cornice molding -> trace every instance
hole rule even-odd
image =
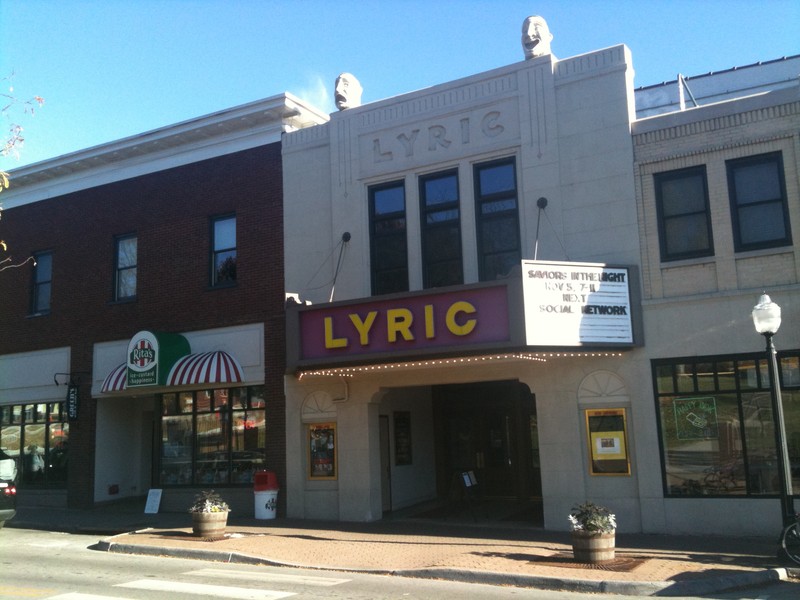
[[[707,119],[702,119],[686,123],[653,130],[642,133],[633,133],[634,145],[645,145],[672,139],[685,138],[692,135],[700,135],[719,131],[726,128],[737,127],[759,122],[793,116],[800,114],[800,101],[790,103],[760,108],[743,112],[738,112]]]
[[[272,97],[68,154],[10,171],[12,186],[3,193],[3,204],[6,209],[113,182],[118,181],[280,141],[282,133],[326,122],[329,117],[288,93]]]

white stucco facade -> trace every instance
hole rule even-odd
[[[560,61],[549,55],[332,115],[330,123],[284,135],[285,229],[306,234],[286,236],[287,291],[315,305],[331,300],[332,281],[343,234],[348,233],[333,292],[335,302],[370,297],[370,255],[368,193],[370,186],[400,180],[405,183],[410,291],[423,289],[418,177],[439,171],[457,169],[460,198],[464,283],[476,283],[479,277],[473,173],[473,165],[511,156],[516,166],[523,259],[567,260],[636,266],[640,258],[632,167],[633,71],[628,48],[619,46]],[[428,362],[360,372],[350,376],[287,375],[287,513],[292,517],[375,520],[386,510],[395,510],[437,497],[436,451],[441,452],[441,425],[434,426],[432,395],[436,387],[510,380],[527,387],[535,398],[544,522],[548,528],[563,529],[572,503],[590,497],[628,515],[621,525],[622,530],[640,530],[639,500],[642,484],[660,489],[658,477],[641,479],[639,467],[623,477],[598,477],[589,475],[583,408],[624,407],[629,421],[629,451],[634,465],[639,465],[638,446],[655,444],[655,429],[639,426],[653,419],[652,408],[640,406],[636,383],[650,378],[643,350],[629,347],[622,353],[597,352],[535,360],[484,353],[483,360]],[[338,478],[320,481],[308,477],[307,424],[316,421],[335,422],[338,436]],[[380,419],[385,416],[391,426],[398,407],[411,413],[413,464],[396,466],[395,445],[389,443],[391,476],[382,480]],[[548,200],[543,216],[536,202],[542,196]],[[657,453],[651,466],[645,465],[644,473],[658,468]],[[315,408],[322,398],[325,410]]]
[[[533,469],[518,472],[537,481],[516,491],[541,498],[543,527],[566,530],[570,506],[587,499],[609,506],[618,516],[620,531],[714,533],[735,526],[742,535],[757,535],[781,521],[775,493],[761,497],[750,488],[722,497],[680,496],[665,473],[659,406],[654,389],[656,363],[677,357],[726,357],[763,352],[763,340],[754,332],[749,314],[763,289],[784,307],[784,319],[795,319],[779,335],[780,349],[800,349],[798,244],[784,244],[774,249],[745,252],[734,250],[725,160],[762,153],[782,153],[790,229],[800,231],[798,176],[798,86],[782,76],[792,64],[770,64],[764,72],[730,73],[693,83],[709,106],[687,109],[686,104],[648,110],[675,89],[634,91],[631,54],[624,45],[559,60],[550,54],[452,82],[333,114],[329,123],[284,135],[285,244],[286,290],[306,306],[372,308],[382,297],[371,295],[370,188],[395,181],[404,188],[409,294],[423,291],[423,222],[420,205],[420,178],[443,171],[457,172],[464,286],[479,281],[475,167],[487,161],[511,158],[516,169],[522,259],[599,263],[629,267],[635,340],[628,347],[524,348],[528,353],[506,354],[504,348],[464,351],[451,347],[440,356],[412,359],[387,353],[357,361],[303,363],[287,375],[287,514],[292,517],[364,521],[446,495],[449,445],[461,407],[447,398],[486,393],[472,410],[484,418],[503,399],[492,394],[510,381],[533,399],[530,433]],[[653,176],[660,172],[700,164],[707,164],[714,251],[709,258],[665,262],[660,254]],[[623,410],[630,472],[601,476],[593,472],[587,411]],[[315,422],[336,426],[336,477],[322,479],[310,476],[309,429]],[[395,419],[410,415],[412,461],[398,461]],[[735,79],[760,81],[756,97],[730,89]],[[729,88],[722,97],[713,90],[724,83]],[[385,302],[403,304],[400,293]],[[289,331],[290,356],[296,342]],[[647,118],[636,118],[636,104]]]

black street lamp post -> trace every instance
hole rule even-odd
[[[753,321],[757,332],[763,334],[766,340],[766,351],[768,364],[776,450],[779,472],[780,494],[783,527],[795,521],[795,515],[793,507],[791,472],[787,446],[776,351],[772,338],[779,328],[781,323],[781,309],[764,292],[752,312]]]

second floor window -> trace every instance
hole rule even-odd
[[[420,179],[420,199],[423,266],[423,286],[427,288],[459,284],[463,283],[459,196],[457,170],[428,176]]]
[[[476,218],[479,270],[480,281],[488,281],[507,276],[513,267],[519,265],[521,260],[520,231],[519,224],[515,164],[513,158],[475,165]]]
[[[212,286],[221,286],[234,284],[236,280],[236,217],[232,215],[215,218],[212,221],[212,256],[211,265],[212,273],[211,282]]]
[[[33,272],[33,278],[31,312],[34,314],[42,314],[50,312],[51,302],[52,280],[52,253],[48,252],[43,252],[33,255],[36,262]]]
[[[115,300],[122,300],[134,298],[137,292],[137,249],[138,241],[136,236],[132,235],[117,237],[115,243],[116,264],[115,267]]]
[[[654,175],[661,256],[662,261],[667,261],[706,256],[710,256],[714,254],[705,165],[678,170]]]
[[[744,251],[788,245],[792,243],[788,212],[787,200],[781,152],[766,154],[727,161],[728,181],[736,251]]]
[[[407,291],[409,287],[404,183],[400,181],[370,188],[369,193],[371,267],[372,294],[377,295]]]

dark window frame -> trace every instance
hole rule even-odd
[[[31,288],[31,299],[30,310],[32,315],[43,315],[50,314],[52,307],[53,260],[53,252],[48,250],[46,251],[40,251],[33,254],[35,265],[32,271]],[[49,257],[49,271],[46,279],[39,279],[42,274],[43,257]],[[47,290],[46,299],[46,307],[41,307],[40,304],[43,298],[42,294],[45,287]]]
[[[237,386],[164,393],[157,396],[160,412],[153,468],[152,485],[160,487],[193,487],[202,486],[237,487],[252,486],[255,470],[266,468],[267,416],[265,390],[263,386]],[[214,444],[205,438],[202,445],[198,437],[205,434],[199,424],[204,420],[217,420],[220,425],[216,430],[219,437],[216,450],[212,450]],[[186,446],[166,441],[173,434],[171,416],[190,424],[189,428],[182,430],[178,426],[178,435],[188,433],[190,442]],[[256,433],[256,446],[248,448],[247,431]],[[207,476],[213,471],[217,472],[210,482]],[[186,404],[181,404],[181,396],[189,399]],[[240,471],[236,469],[237,464],[246,467]],[[239,399],[238,405],[233,401],[234,397]],[[208,402],[200,401],[204,395]],[[222,402],[215,401],[224,397]]]
[[[69,455],[69,445],[70,425],[64,401],[54,402],[30,402],[23,404],[4,405],[0,407],[0,445],[10,457],[14,459],[17,467],[17,484],[19,488],[46,489],[62,489],[67,487],[67,467]],[[34,453],[42,459],[37,468],[32,459]],[[31,436],[29,427],[41,431],[41,435]],[[5,436],[10,436],[12,440],[6,440]],[[37,445],[36,449],[32,449],[32,444]],[[58,436],[53,432],[59,432]]]
[[[418,178],[419,186],[420,218],[423,279],[423,289],[442,286],[463,284],[463,255],[461,225],[460,194],[458,168],[422,175]],[[452,179],[455,183],[455,199],[442,202],[428,202],[428,184],[434,181]],[[433,238],[438,234],[456,228],[453,243],[457,245],[457,256],[442,257],[437,251]],[[452,264],[456,262],[460,263],[458,269],[444,269],[449,275],[443,280],[435,275],[436,267],[445,264]]]
[[[219,288],[235,286],[237,282],[237,260],[238,252],[237,231],[237,217],[235,213],[225,213],[227,214],[217,215],[210,218],[210,284],[212,288]],[[228,246],[218,247],[217,242],[216,225],[225,221],[233,221],[234,227],[234,242],[233,246]],[[233,254],[225,259],[227,263],[232,257],[232,264],[225,268],[226,277],[220,277],[220,272],[223,270],[217,266],[218,261],[221,256],[227,254]]]
[[[744,498],[760,499],[777,497],[779,492],[758,490],[760,472],[758,459],[759,445],[751,447],[746,409],[752,409],[757,397],[766,398],[770,393],[769,368],[764,353],[747,353],[745,354],[679,357],[651,360],[651,367],[663,492],[665,498]],[[728,427],[737,426],[736,430],[741,463],[737,462],[738,476],[743,482],[744,490],[733,489],[733,467],[729,479],[725,479],[724,463],[709,464],[704,470],[696,472],[697,480],[687,481],[682,485],[670,485],[670,481],[680,477],[675,472],[669,473],[661,402],[690,401],[707,396],[730,400],[735,397],[737,407],[735,418]],[[778,352],[778,381],[782,391],[784,412],[800,394],[800,348]],[[800,458],[794,455],[795,481],[800,467]],[[774,444],[774,435],[771,430],[766,435]]]
[[[380,295],[399,292],[404,292],[410,290],[409,277],[408,252],[408,234],[405,187],[405,181],[400,179],[368,187],[368,195],[370,238],[370,270],[372,295]],[[376,210],[376,195],[382,192],[395,189],[402,189],[402,209],[389,212],[380,211]],[[403,253],[404,265],[387,265],[381,260],[382,246],[385,241],[388,245],[397,244],[396,254]],[[401,224],[393,227],[393,222]]]
[[[714,255],[714,245],[706,168],[705,164],[686,168],[654,174],[654,181],[661,260],[663,262],[705,257]],[[702,178],[703,206],[702,210],[688,210],[671,214],[665,209],[664,184],[677,180],[698,176]],[[670,250],[677,242],[673,241],[668,234],[671,222],[677,222],[682,219],[696,217],[704,215],[706,233],[708,242],[706,248],[682,251]]]
[[[736,252],[741,252],[787,246],[792,245],[792,240],[785,175],[782,152],[777,151],[762,154],[727,160],[726,165],[730,206],[733,227],[734,247]],[[779,193],[778,197],[759,200],[742,204],[736,186],[736,172],[739,167],[747,167],[770,163],[775,164],[777,171]],[[743,228],[754,221],[751,215],[747,217],[742,217],[742,212],[748,209],[764,209],[779,204],[783,230],[783,235],[759,241],[749,242],[743,239]]]
[[[519,189],[516,160],[514,156],[473,164],[473,172],[475,204],[475,221],[477,241],[479,280],[484,281],[502,278],[508,274],[491,271],[487,265],[488,259],[505,254],[516,254],[515,265],[520,263],[522,255],[522,238],[520,229],[519,208]],[[513,230],[516,236],[515,248],[504,248],[500,251],[493,251],[486,247],[484,236],[485,230],[490,225],[511,218],[514,222]],[[483,193],[481,182],[481,171],[505,166],[512,166],[514,182],[512,190],[506,190],[495,193]],[[513,203],[513,208],[489,212],[488,207],[493,204],[498,205],[504,203]],[[508,270],[513,269],[513,264]]]
[[[136,299],[138,291],[138,236],[134,233],[119,235],[114,238],[114,282],[113,299],[117,302],[131,301]],[[120,265],[120,260],[122,256],[120,249],[122,243],[132,239],[135,240],[136,244],[135,254],[133,263],[128,265]],[[133,271],[133,293],[128,295],[122,295],[121,290],[122,273]]]

